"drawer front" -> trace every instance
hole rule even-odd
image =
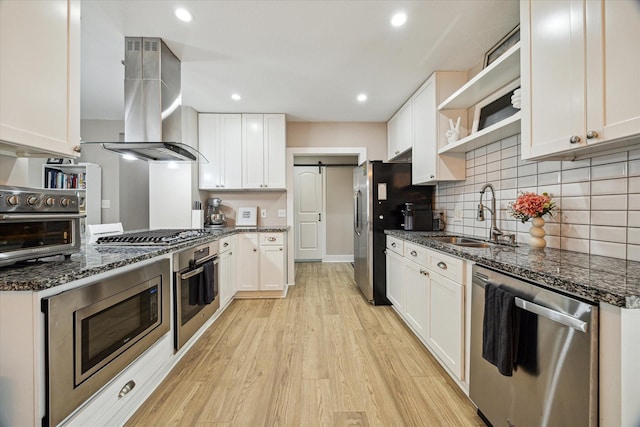
[[[462,259],[456,258],[440,252],[431,250],[427,250],[427,268],[438,273],[445,277],[449,278],[458,283],[464,283],[464,262]]]
[[[231,236],[226,236],[228,237],[221,238],[219,241],[219,253],[224,253],[232,249],[232,241]]]
[[[284,242],[283,233],[260,233],[259,242],[260,246],[283,245]]]
[[[386,248],[402,256],[404,254],[403,250],[404,246],[404,242],[400,239],[387,235],[386,238]]]
[[[404,242],[404,257],[413,261],[423,266],[428,267],[427,262],[427,249],[423,246],[418,245],[408,242]]]

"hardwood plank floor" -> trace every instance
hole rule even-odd
[[[228,427],[293,426],[484,426],[472,404],[418,340],[389,307],[371,306],[362,297],[353,281],[353,269],[349,263],[296,263],[296,286],[290,288],[287,299],[235,300],[177,365],[154,393],[128,422],[126,426],[224,426]]]

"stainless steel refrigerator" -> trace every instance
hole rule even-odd
[[[384,163],[380,161],[368,161],[354,169],[354,279],[366,299],[376,305],[390,305],[386,295],[386,284],[385,229],[403,229],[404,218],[402,212],[404,204],[408,202],[427,207],[430,215],[432,200],[432,186],[411,186],[411,163]],[[431,221],[427,221],[428,225],[420,228],[424,230],[431,230]]]

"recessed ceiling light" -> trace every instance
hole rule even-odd
[[[363,102],[367,100],[367,95],[363,93],[357,95],[357,99],[359,102]]]
[[[192,21],[193,17],[191,13],[185,9],[183,8],[179,8],[174,11],[176,17],[180,20],[184,22],[188,22]]]
[[[399,13],[394,14],[392,18],[391,19],[391,25],[395,27],[399,27],[405,24],[407,20],[407,16],[406,13],[402,12],[397,12]]]
[[[237,101],[241,100],[241,96],[239,94],[235,93],[231,95],[231,98],[236,101]]]

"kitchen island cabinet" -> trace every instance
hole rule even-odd
[[[33,1],[3,0],[0,4],[0,95],[0,151],[18,156],[53,157],[79,157],[80,150],[80,0],[61,0]]]
[[[636,1],[580,0],[546,1],[520,0],[522,50],[522,158],[527,159],[572,159],[578,156],[586,156],[593,152],[624,147],[628,139],[640,135],[640,51],[637,45],[640,38],[640,9]]]

